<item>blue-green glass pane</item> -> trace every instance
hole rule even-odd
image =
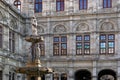
[[[106,48],[106,43],[105,42],[101,42],[100,44],[100,48]]]
[[[110,42],[108,43],[109,47],[109,48],[113,48],[114,46],[114,42]]]
[[[90,44],[88,43],[84,43],[84,48],[86,49],[90,48]]]
[[[61,44],[62,49],[67,49],[67,44]]]
[[[76,46],[78,48],[82,48],[82,44],[81,43],[77,43]]]

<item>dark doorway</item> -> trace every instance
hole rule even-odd
[[[2,80],[2,71],[0,71],[0,80]]]
[[[31,79],[29,80],[35,80],[35,77],[31,77]]]
[[[77,72],[76,70],[75,76],[75,80],[91,80],[91,73],[87,70],[78,70]]]
[[[67,80],[67,74],[66,73],[62,73],[61,76],[61,80]]]
[[[41,80],[45,80],[45,75],[42,75],[41,78]]]
[[[100,71],[98,75],[98,80],[118,80],[116,78],[116,74],[113,70],[107,69]]]

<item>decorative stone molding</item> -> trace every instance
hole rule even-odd
[[[76,29],[76,31],[88,31],[89,30],[89,26],[87,24],[83,23],[81,23]]]
[[[44,33],[44,31],[43,27],[39,26],[37,26],[37,30],[38,34],[43,33]]]
[[[99,24],[98,29],[98,31],[118,31],[119,29],[117,24],[116,22],[115,24],[116,20],[112,20],[106,19],[104,20],[100,19],[102,20],[99,20],[98,26]]]
[[[114,31],[115,29],[114,30],[114,25],[113,24],[109,22],[104,22],[106,23],[103,23],[100,29],[100,30],[105,31],[103,30],[108,31]]]
[[[17,24],[17,22],[13,19],[11,19],[10,23],[10,27],[15,30],[17,30],[18,29]]]
[[[54,32],[59,33],[66,32],[66,30],[65,26],[61,25],[57,25],[54,29]]]

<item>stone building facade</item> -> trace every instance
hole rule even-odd
[[[79,2],[83,0],[62,0],[64,1],[64,10],[60,10],[60,11],[56,9],[57,4],[57,0],[39,0],[40,2],[38,3],[42,4],[42,10],[41,10],[37,12],[35,7],[36,3],[35,0],[19,0],[21,1],[21,5],[20,10],[17,10],[13,5],[13,4],[15,0],[2,0],[0,4],[0,21],[1,19],[0,24],[4,29],[3,30],[3,46],[0,51],[2,55],[1,56],[0,60],[1,60],[0,66],[3,73],[3,80],[8,80],[8,77],[9,79],[11,73],[14,73],[14,68],[17,66],[24,66],[24,55],[28,54],[27,50],[29,47],[29,42],[27,45],[25,41],[24,42],[24,37],[31,34],[30,19],[31,17],[35,16],[37,20],[38,26],[37,25],[39,35],[44,37],[44,42],[40,43],[41,51],[41,61],[43,66],[51,67],[54,71],[54,73],[52,74],[45,75],[43,79],[46,80],[120,80],[120,47],[119,49],[120,41],[120,0],[109,0],[107,1],[111,1],[111,5],[103,6],[104,5],[106,0],[85,0],[83,1],[87,1],[87,6],[85,3],[86,8],[84,9],[79,6]],[[10,53],[9,50],[9,30],[13,30],[15,33],[15,53]],[[16,80],[24,80],[24,75],[15,73]]]

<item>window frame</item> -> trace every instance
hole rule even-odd
[[[110,0],[110,4],[109,4],[109,0],[106,0],[106,4],[104,2],[105,0],[103,0],[103,8],[112,8],[112,0]],[[111,5],[109,6],[109,5]]]
[[[80,35],[76,35],[76,55],[90,55],[90,38],[90,34],[78,34]],[[85,43],[89,43],[89,48],[87,48],[89,49],[85,48]],[[81,43],[81,49],[77,48],[77,44],[80,43]],[[85,36],[89,36],[89,40],[85,40]],[[81,40],[77,40],[77,36],[78,37],[81,36]],[[85,53],[86,49],[87,51],[88,49],[89,53]],[[80,50],[82,52],[77,52]]]
[[[99,37],[99,53],[101,54],[115,54],[115,34],[100,34]],[[109,46],[109,42],[113,42],[114,43],[113,48],[113,53],[110,53],[109,51],[110,47]],[[105,52],[103,53],[101,51],[102,49],[100,43],[101,45],[101,42],[107,43],[105,45]],[[101,35],[105,35],[107,37],[103,40],[101,40]],[[109,39],[109,35],[113,35],[113,39]]]
[[[42,0],[38,0],[38,2],[35,0],[35,1],[34,5],[35,3],[34,8],[34,12],[37,13],[41,13],[43,9],[43,4]],[[38,4],[38,12],[36,9],[36,4]],[[41,6],[41,7],[40,8],[40,6]]]
[[[54,56],[66,56],[67,55],[67,36],[55,36],[53,37],[53,54]],[[58,42],[56,42],[54,41],[55,38],[58,38]],[[62,44],[65,44],[65,49],[64,48],[62,48]],[[62,41],[62,38],[66,38],[65,42],[64,41]],[[55,47],[56,45],[59,45],[57,46],[59,48],[55,49]],[[55,53],[55,52],[57,52]],[[58,53],[56,54],[56,53]]]
[[[82,0],[82,9],[81,7],[80,3],[81,5],[81,0],[79,0],[79,10],[87,10],[88,6],[88,0],[86,0],[86,4],[84,1],[85,0]],[[86,5],[86,6],[85,7],[85,5]]]
[[[56,0],[56,9],[57,13],[59,11],[64,11],[65,5],[65,1],[63,0]],[[60,8],[60,10],[58,10],[58,5]],[[59,6],[58,4],[59,2]]]
[[[16,6],[21,12],[21,1],[19,0],[15,0],[14,2],[14,6]],[[19,8],[20,5],[20,10]],[[18,4],[15,4],[16,3]]]
[[[9,51],[13,53],[15,53],[15,32],[11,30],[9,30]]]

